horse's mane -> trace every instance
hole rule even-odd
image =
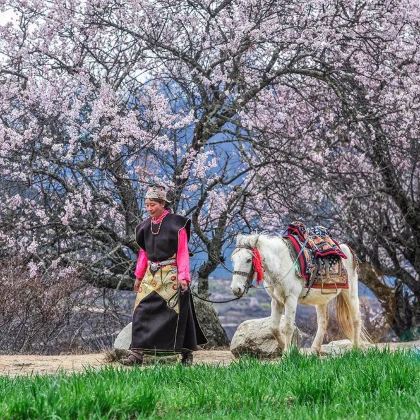
[[[249,234],[245,235],[241,234],[237,235],[236,240],[236,245],[255,247],[258,241],[262,239],[282,239],[281,235],[276,235],[268,233],[252,233],[254,234]]]

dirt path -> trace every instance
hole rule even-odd
[[[69,355],[46,356],[40,355],[0,355],[0,376],[5,375],[12,376],[30,374],[52,374],[60,371],[75,372],[82,371],[87,368],[97,368],[110,364],[105,361],[105,354],[101,353],[95,353],[93,354]],[[219,364],[229,364],[234,358],[231,352],[226,350],[214,350],[204,351],[194,352],[194,363]],[[116,363],[114,365],[122,366]]]
[[[105,354],[101,353],[93,354],[69,355],[48,356],[36,355],[0,355],[0,376],[5,375],[12,376],[38,374],[52,374],[59,371],[74,372],[82,371],[87,368],[98,368],[105,365],[110,365],[105,360]],[[194,353],[194,363],[219,364],[226,365],[232,362],[234,358],[231,352],[227,350],[202,350]],[[402,348],[411,348],[416,347],[420,349],[420,340],[403,343],[379,343],[375,346],[382,348],[389,346],[391,350]]]

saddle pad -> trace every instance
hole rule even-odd
[[[287,227],[284,238],[288,239],[289,248],[294,251],[294,260],[299,254],[299,275],[305,280],[307,288],[312,283],[311,287],[324,289],[348,288],[348,278],[347,273],[342,263],[341,258],[347,258],[335,240],[329,236],[325,227],[317,226],[308,230],[302,222],[294,222]],[[312,275],[317,271],[315,279],[311,279]]]
[[[340,258],[335,256],[323,258],[319,260],[319,267],[318,271],[315,276],[314,281],[311,287],[321,289],[331,289],[342,288],[349,289],[348,281],[348,277],[347,272]],[[309,286],[308,281],[306,286]]]

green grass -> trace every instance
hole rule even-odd
[[[299,355],[294,353],[278,362],[266,363],[250,359],[232,363],[229,367],[195,366],[187,369],[179,365],[150,367],[142,369],[136,368],[129,370],[107,367],[99,371],[89,370],[80,374],[45,376],[32,376],[12,378],[0,377],[0,418],[25,419],[31,418],[54,419],[132,419],[136,418],[195,419],[248,419],[252,418],[319,419],[323,418],[386,419],[418,419],[420,415],[420,358],[412,352],[395,352],[372,350],[366,353],[351,352],[339,357],[324,359]]]

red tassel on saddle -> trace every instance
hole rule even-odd
[[[253,248],[252,250],[253,256],[252,262],[254,271],[257,275],[257,284],[261,283],[263,281],[264,273],[263,267],[262,264],[262,259],[260,254],[257,248]]]

